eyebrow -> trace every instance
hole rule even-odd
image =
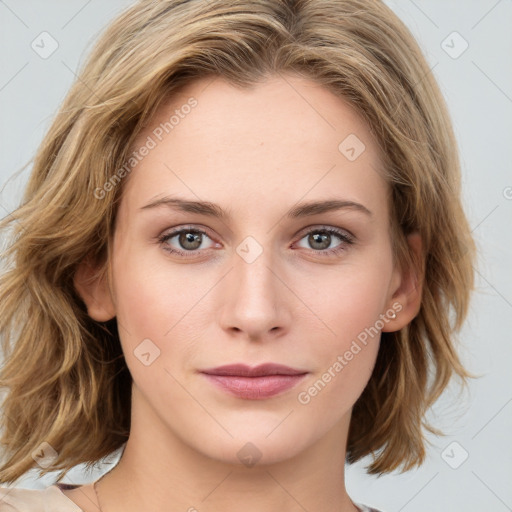
[[[166,196],[162,198],[154,200],[139,209],[143,210],[161,207],[167,207],[190,213],[194,213],[225,220],[229,217],[228,213],[215,203],[204,201],[197,201],[187,200],[175,197]],[[369,216],[373,215],[371,211],[363,205],[354,201],[337,199],[326,199],[328,200],[314,201],[299,204],[290,209],[285,215],[287,218],[294,219],[345,209],[361,212]]]

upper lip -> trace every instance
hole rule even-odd
[[[307,373],[306,371],[289,367],[284,365],[272,363],[266,363],[253,367],[243,364],[233,364],[201,370],[202,373],[213,375],[235,376],[252,377],[275,375],[298,375]]]

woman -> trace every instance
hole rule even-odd
[[[22,204],[2,225],[14,230],[5,258],[11,265],[2,278],[0,320],[5,361],[0,382],[8,390],[3,405],[4,462],[0,469],[0,482],[12,483],[33,467],[65,473],[78,463],[92,464],[122,447],[120,463],[96,482],[78,487],[57,483],[41,492],[2,487],[0,510],[37,510],[49,505],[64,511],[207,510],[302,510],[355,512],[377,510],[351,500],[344,485],[344,465],[373,454],[368,472],[378,474],[420,465],[425,457],[423,428],[440,433],[423,418],[453,376],[469,378],[455,351],[453,335],[465,318],[473,282],[474,246],[460,200],[459,166],[454,137],[443,98],[413,37],[392,11],[380,2],[365,0],[329,1],[143,1],[126,10],[103,34],[39,149]]]

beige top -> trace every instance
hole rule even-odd
[[[0,512],[82,512],[84,511],[64,494],[59,486],[66,488],[66,484],[59,483],[40,490],[16,488],[0,487]],[[363,512],[381,512],[376,509],[359,504],[354,504]]]
[[[79,507],[62,492],[58,485],[52,485],[43,490],[35,489],[29,489],[0,487],[0,512],[84,512]]]

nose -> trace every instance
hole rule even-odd
[[[279,337],[289,330],[291,319],[291,306],[292,294],[284,283],[280,272],[275,264],[269,250],[264,250],[255,260],[250,262],[245,260],[237,254],[233,254],[233,267],[224,280],[220,290],[221,298],[221,307],[220,318],[221,326],[228,334],[253,341]]]

